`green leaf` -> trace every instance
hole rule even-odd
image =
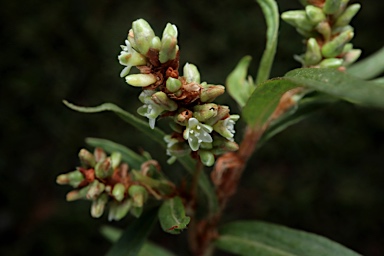
[[[266,48],[261,59],[256,80],[256,84],[266,81],[269,77],[275,54],[278,41],[279,18],[279,14],[278,7],[275,0],[256,0],[260,6],[263,12],[266,21],[267,27],[267,33]]]
[[[123,110],[119,107],[111,103],[105,103],[95,107],[85,107],[77,106],[68,102],[64,100],[63,103],[68,107],[76,111],[86,113],[97,113],[107,111],[112,111],[125,121],[133,126],[142,132],[147,135],[148,138],[153,140],[157,142],[166,150],[166,144],[164,140],[165,133],[157,128],[151,129],[146,121],[145,122],[131,114]],[[198,184],[200,188],[208,199],[209,207],[211,213],[215,213],[218,208],[218,204],[216,195],[215,195],[213,187],[209,181],[208,177],[205,173],[201,173]],[[193,176],[195,169],[194,167],[196,166],[195,161],[189,156],[185,156],[177,158],[177,159],[189,173]]]
[[[355,256],[360,255],[355,252],[339,244],[319,235],[297,230],[282,226],[258,221],[237,221],[222,226],[219,230],[219,236],[215,243],[219,249],[244,256],[252,256],[256,255],[261,256],[350,256]]]
[[[249,56],[244,56],[239,62],[235,68],[228,76],[226,80],[226,84],[227,90],[230,96],[238,103],[240,107],[243,107],[252,93],[255,87],[251,79],[247,80],[246,77],[248,72],[248,68],[252,58]]]
[[[383,47],[375,53],[368,57],[356,63],[347,69],[347,72],[352,75],[358,77],[362,79],[372,79],[384,72],[384,47]]]
[[[96,147],[101,147],[107,152],[111,154],[113,152],[120,152],[122,156],[122,160],[127,163],[130,164],[128,165],[134,169],[135,169],[139,170],[140,168],[142,163],[146,161],[145,157],[144,157],[140,155],[128,148],[120,144],[113,142],[109,140],[96,138],[86,138],[86,143],[91,146]]]
[[[346,73],[341,72],[335,69],[304,68],[294,70],[289,72],[282,78],[272,79],[258,85],[246,105],[243,110],[243,118],[249,125],[257,127],[262,127],[270,121],[270,118],[277,106],[282,95],[286,92],[297,87],[307,87],[356,104],[373,107],[384,108],[384,88],[374,82],[365,81],[357,78]]]
[[[176,197],[169,199],[165,200],[161,206],[159,210],[158,215],[161,226],[164,231],[173,234],[179,234],[182,230],[187,228],[187,226],[190,221],[190,217],[186,216],[184,206],[180,197],[176,196]]]
[[[153,208],[143,214],[140,218],[133,221],[124,232],[119,239],[108,252],[106,256],[132,256],[139,255],[139,252],[151,231],[153,227],[157,220],[157,208]]]
[[[151,242],[148,241],[143,244],[138,254],[138,256],[154,256],[152,255],[161,256],[174,256],[174,254],[163,248]],[[108,225],[103,225],[100,230],[101,234],[111,242],[114,243],[120,238],[123,233],[123,230],[118,228],[113,227]]]

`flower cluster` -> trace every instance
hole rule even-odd
[[[359,57],[361,53],[361,49],[353,49],[353,45],[350,42],[354,35],[354,29],[349,24],[352,18],[356,15],[360,8],[360,4],[357,3],[347,6],[349,0],[300,0],[305,6],[305,10],[297,10],[284,12],[281,16],[283,20],[296,28],[298,32],[306,38],[306,52],[300,56],[296,56],[296,59],[302,63],[304,67],[329,67],[336,68],[345,67],[355,62]]]
[[[168,145],[167,154],[171,156],[168,162],[172,163],[176,158],[196,151],[204,165],[210,166],[214,164],[216,156],[225,152],[238,150],[238,146],[233,139],[235,131],[234,124],[239,119],[239,115],[231,115],[228,107],[213,103],[216,97],[224,93],[225,89],[223,85],[215,85],[200,81],[200,73],[195,65],[187,63],[183,68],[183,76],[179,76],[179,49],[177,38],[178,32],[176,26],[168,23],[165,28],[161,39],[157,37],[148,23],[143,18],[133,22],[127,38],[118,57],[120,64],[125,66],[121,73],[128,84],[143,89],[138,99],[144,104],[138,110],[139,114],[148,118],[150,127],[154,129],[156,120],[160,117],[172,117],[170,125],[174,132],[164,138]],[[128,74],[133,66],[140,70],[138,74]]]
[[[80,149],[79,156],[81,163],[81,167],[76,168],[76,170],[68,173],[59,175],[56,180],[58,184],[65,185],[70,185],[76,189],[66,194],[67,201],[71,201],[84,199],[92,201],[91,211],[91,215],[96,218],[101,217],[104,212],[106,205],[109,204],[109,213],[108,218],[110,221],[115,220],[119,220],[126,216],[129,212],[135,217],[139,217],[143,210],[144,203],[151,197],[160,200],[173,196],[176,187],[160,173],[156,161],[152,160],[143,163],[140,171],[134,170],[129,170],[128,164],[121,161],[121,154],[116,152],[111,154],[109,158],[101,148],[96,148],[93,154],[85,149]]]

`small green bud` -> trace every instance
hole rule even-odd
[[[144,204],[148,197],[148,193],[147,191],[143,186],[139,185],[131,185],[128,189],[128,194],[131,196],[133,203],[132,205],[135,207],[143,207]]]
[[[68,173],[59,175],[56,180],[57,183],[61,185],[69,184],[70,185],[76,188],[84,179],[84,175],[79,171],[77,170]]]
[[[217,115],[218,107],[219,106],[213,103],[208,103],[206,104],[201,105],[197,105],[193,108],[194,112],[193,115],[198,121],[203,122]]]
[[[309,20],[305,11],[303,10],[296,10],[292,11],[287,11],[283,13],[282,13],[281,17],[284,21],[298,29],[306,31],[310,31],[314,28],[314,24]]]
[[[88,192],[87,190],[86,198],[92,200],[96,199],[105,189],[105,185],[104,184],[99,182],[98,180],[95,180],[88,186],[89,188]]]
[[[327,58],[329,59],[324,59],[324,60],[320,62],[319,67],[322,68],[337,68],[343,65],[343,59],[337,58]]]
[[[90,167],[94,167],[96,163],[94,155],[87,150],[85,149],[81,149],[78,156],[79,156],[79,158],[83,167],[87,168]]]
[[[335,24],[333,25],[336,27],[340,27],[348,25],[352,19],[357,13],[360,10],[361,6],[359,3],[355,3],[357,4],[353,4],[348,7],[347,8],[336,20]]]
[[[354,63],[360,56],[362,52],[360,49],[355,49],[348,51],[343,57],[344,61],[343,65],[346,66],[347,66]]]
[[[151,98],[154,103],[158,105],[165,110],[171,111],[175,111],[178,107],[176,103],[170,99],[168,97],[164,92],[160,91],[155,93],[151,96]]]
[[[306,5],[305,11],[309,20],[310,20],[313,25],[316,25],[321,22],[325,20],[326,18],[326,17],[321,8],[312,5],[308,5],[307,7]]]
[[[97,178],[104,179],[112,176],[113,172],[112,163],[111,158],[106,158],[105,160],[97,163],[95,167],[95,175]]]
[[[322,59],[322,56],[320,47],[318,44],[316,39],[314,38],[310,38],[307,42],[307,50],[304,57],[304,61],[307,66],[315,65],[319,63]]]
[[[161,47],[161,41],[159,37],[156,36],[152,39],[151,44],[151,48],[156,50],[160,51]]]
[[[168,60],[172,60],[176,58],[177,50],[178,52],[177,38],[177,34],[178,34],[176,26],[169,23],[168,22],[165,29],[164,29],[162,38],[161,43],[161,49],[159,53],[159,59],[161,63],[164,63],[168,61]]]
[[[353,44],[351,43],[347,43],[344,47],[342,53],[344,54],[352,50],[353,48]]]
[[[211,166],[215,163],[215,158],[213,154],[209,151],[205,150],[199,150],[199,154],[201,162],[206,166],[210,167]]]
[[[220,137],[218,136],[214,138],[213,144],[213,148],[211,151],[213,154],[218,155],[228,152],[230,152],[237,151],[239,148],[238,144],[236,142],[228,140],[223,137]]]
[[[96,199],[92,202],[91,211],[91,216],[95,218],[97,218],[101,217],[104,211],[106,205],[108,201],[108,195],[104,193],[105,194],[102,194]]]
[[[137,87],[145,87],[150,85],[156,82],[157,80],[156,76],[152,74],[134,74],[126,76],[126,82],[131,85]]]
[[[121,202],[124,198],[126,190],[125,186],[121,183],[118,183],[114,185],[112,192],[113,197],[118,201]]]
[[[354,33],[350,31],[346,31],[334,38],[329,42],[323,45],[322,50],[322,55],[327,58],[332,58],[337,56],[342,53],[344,46],[353,38],[354,34]]]
[[[211,126],[212,126],[218,122],[218,121],[226,118],[230,116],[229,115],[230,111],[228,106],[218,105],[217,114],[217,115],[207,120],[206,121],[205,123]]]
[[[327,43],[330,40],[332,31],[332,30],[328,22],[324,21],[325,22],[320,22],[316,27],[316,29],[324,38]]]
[[[137,207],[133,206],[131,209],[131,211],[130,211],[133,216],[137,218],[139,218],[141,215],[143,211],[143,207]]]
[[[122,156],[120,152],[113,152],[110,157],[111,159],[112,168],[114,169],[118,167],[119,166],[121,162]]]
[[[200,74],[196,66],[192,64],[188,63],[187,62],[183,68],[183,74],[186,79],[187,82],[190,83],[200,83]]]
[[[175,93],[175,92],[179,91],[182,85],[181,81],[175,78],[169,77],[166,82],[166,86],[167,90],[171,92],[171,93]]]
[[[77,200],[81,199],[85,199],[89,189],[91,188],[88,186],[79,190],[75,190],[71,191],[66,195],[66,199],[68,202]]]
[[[135,47],[141,54],[146,55],[151,45],[152,40],[155,36],[155,34],[148,22],[143,19],[138,19],[132,23],[132,29],[134,38],[135,46]]]
[[[118,221],[125,217],[131,208],[132,204],[132,201],[129,199],[126,200],[120,203],[116,202],[112,202],[110,208],[108,218],[109,221],[116,220],[114,221]]]
[[[204,87],[200,92],[200,98],[201,102],[211,102],[219,96],[223,94],[225,90],[225,87],[221,85],[212,85],[210,86]]]
[[[339,11],[340,8],[342,3],[342,0],[326,0],[324,5],[323,8],[324,13],[330,15],[334,14]]]

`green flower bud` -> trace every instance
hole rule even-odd
[[[87,186],[79,190],[70,191],[66,196],[66,199],[68,202],[77,200],[81,199],[85,199],[88,192],[90,188],[91,187]]]
[[[56,180],[57,184],[63,185],[68,184],[76,188],[84,179],[84,175],[79,171],[78,170],[67,173],[59,175]]]
[[[88,186],[89,188],[88,192],[87,190],[86,198],[92,200],[96,199],[105,189],[105,185],[104,184],[99,182],[98,180],[95,180]]]
[[[81,162],[82,166],[86,168],[93,167],[94,167],[96,163],[94,155],[85,149],[81,149],[78,156]]]
[[[131,211],[130,211],[133,216],[137,218],[139,218],[141,215],[143,211],[143,207],[137,207],[133,206],[131,209]]]
[[[151,97],[154,103],[158,105],[165,110],[171,111],[175,111],[178,107],[176,103],[170,99],[168,97],[164,92],[159,91],[159,92],[154,93]]]
[[[136,47],[137,51],[144,55],[146,55],[151,45],[152,40],[155,36],[155,34],[148,22],[143,19],[138,19],[132,23],[132,28],[134,39],[135,45],[135,49]]]
[[[168,22],[165,29],[164,29],[162,38],[161,43],[161,49],[159,53],[159,59],[161,63],[164,63],[168,61],[168,60],[172,60],[176,58],[177,50],[178,52],[177,37],[177,28],[176,26],[169,23]]]
[[[342,53],[344,46],[353,38],[354,34],[354,33],[350,31],[346,31],[334,38],[329,42],[323,45],[322,50],[322,55],[327,58],[332,58],[337,56]]]
[[[316,29],[324,38],[327,43],[330,40],[332,31],[332,30],[328,22],[324,21],[325,22],[320,22],[316,27]]]
[[[132,201],[129,199],[126,200],[120,203],[116,202],[112,202],[110,206],[109,214],[108,216],[108,220],[111,221],[113,220],[118,221],[125,217],[131,208],[132,204]]]
[[[359,3],[355,3],[357,4],[353,4],[348,7],[347,8],[336,20],[335,24],[333,25],[336,27],[340,27],[348,25],[352,19],[357,13],[360,10],[361,6]]]
[[[351,43],[347,43],[344,47],[342,53],[344,54],[352,50],[353,48],[353,44]]]
[[[215,163],[215,158],[213,154],[209,151],[205,150],[199,150],[199,154],[201,162],[206,166],[210,167],[211,166]]]
[[[355,49],[348,51],[343,57],[344,61],[343,65],[346,66],[353,64],[360,56],[362,52],[360,49]]]
[[[159,37],[155,36],[152,40],[151,43],[151,48],[156,50],[159,51],[160,51],[161,47],[161,41]]]
[[[200,83],[200,74],[196,66],[192,64],[186,63],[184,67],[183,68],[183,74],[186,79],[187,82],[190,83]]]
[[[104,193],[104,194],[101,195],[96,199],[92,202],[91,211],[91,215],[92,217],[97,218],[101,217],[104,211],[106,205],[108,201],[108,195]]]
[[[223,137],[215,136],[214,139],[213,144],[213,148],[211,151],[213,154],[218,155],[223,154],[229,152],[237,151],[239,148],[238,144],[236,142],[228,140]]]
[[[193,109],[194,112],[193,115],[198,121],[203,122],[204,122],[209,119],[216,116],[217,114],[218,109],[218,105],[217,105],[213,103],[209,103],[201,105],[196,105]]]
[[[289,11],[282,13],[281,17],[284,21],[298,29],[306,31],[310,31],[314,28],[314,24],[309,20],[305,11],[303,10],[295,10],[293,11]]]
[[[165,137],[164,135],[164,140],[167,144],[167,150],[166,152],[168,156],[172,156],[167,161],[168,164],[171,164],[179,157],[187,155],[191,152],[190,148],[187,146],[185,142],[182,142],[175,138],[171,138],[173,137],[170,135],[166,135]]]
[[[225,89],[225,87],[221,85],[213,85],[205,87],[200,91],[200,98],[201,102],[211,102],[224,93]]]
[[[171,93],[175,93],[175,92],[179,91],[182,85],[181,81],[175,78],[169,77],[166,82],[166,86],[167,90],[171,92]]]
[[[327,58],[329,59],[324,59],[323,61],[319,63],[319,67],[322,68],[337,68],[343,65],[343,59],[337,58]]]
[[[119,166],[121,162],[122,156],[120,152],[113,152],[110,157],[111,159],[112,168],[114,169],[118,167]]]
[[[97,178],[104,179],[112,176],[113,172],[112,163],[111,158],[106,158],[105,160],[97,163],[95,167],[95,174]]]
[[[139,185],[131,185],[128,189],[128,193],[131,197],[131,199],[133,203],[132,205],[135,207],[143,207],[144,204],[148,197],[148,193],[146,189],[143,186]]]
[[[232,115],[227,118],[223,120],[219,120],[214,126],[213,124],[213,130],[217,132],[224,137],[229,140],[233,141],[233,139],[235,131],[234,127],[235,123],[240,117],[239,115]]]
[[[218,122],[218,121],[226,118],[230,116],[229,115],[230,111],[228,106],[218,105],[217,114],[217,115],[205,121],[207,122],[204,122],[208,125],[212,126]]]
[[[325,20],[326,18],[326,17],[321,8],[316,7],[312,5],[308,5],[307,7],[306,5],[305,11],[309,20],[310,20],[313,25],[316,25],[321,22]]]
[[[125,186],[121,183],[116,183],[118,184],[115,184],[112,191],[112,195],[116,200],[120,202],[124,199],[126,190]]]
[[[126,82],[131,85],[137,87],[145,87],[150,85],[156,82],[157,80],[156,76],[152,74],[134,74],[126,76]]]
[[[323,9],[324,13],[330,15],[334,14],[339,11],[339,10],[341,6],[342,0],[326,0],[324,4]]]
[[[314,38],[310,38],[307,42],[307,50],[304,57],[304,61],[307,66],[315,65],[319,63],[322,59],[322,56],[320,47],[318,44],[316,39]]]

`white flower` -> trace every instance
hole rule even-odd
[[[234,127],[235,123],[240,117],[239,115],[230,115],[229,117],[223,120],[218,121],[213,127],[214,130],[227,139],[231,141],[233,141],[233,136],[234,138],[235,131]]]
[[[187,127],[184,131],[183,135],[184,139],[188,140],[189,145],[190,147],[193,151],[197,151],[203,142],[207,143],[211,143],[213,140],[210,134],[213,130],[211,126],[204,124],[200,123],[196,118],[190,118],[188,121]]]
[[[154,130],[156,119],[164,110],[164,108],[154,102],[151,97],[155,92],[155,91],[148,90],[144,90],[140,95],[139,98],[142,103],[144,103],[144,105],[138,108],[137,112],[141,115],[147,117],[149,120],[149,126]]]
[[[146,64],[146,58],[131,47],[131,45],[128,40],[125,40],[126,45],[121,45],[122,50],[119,55],[118,58],[120,64],[127,67],[125,67],[122,71],[121,70],[120,77],[125,77],[129,73],[132,66],[135,66],[142,65]]]

